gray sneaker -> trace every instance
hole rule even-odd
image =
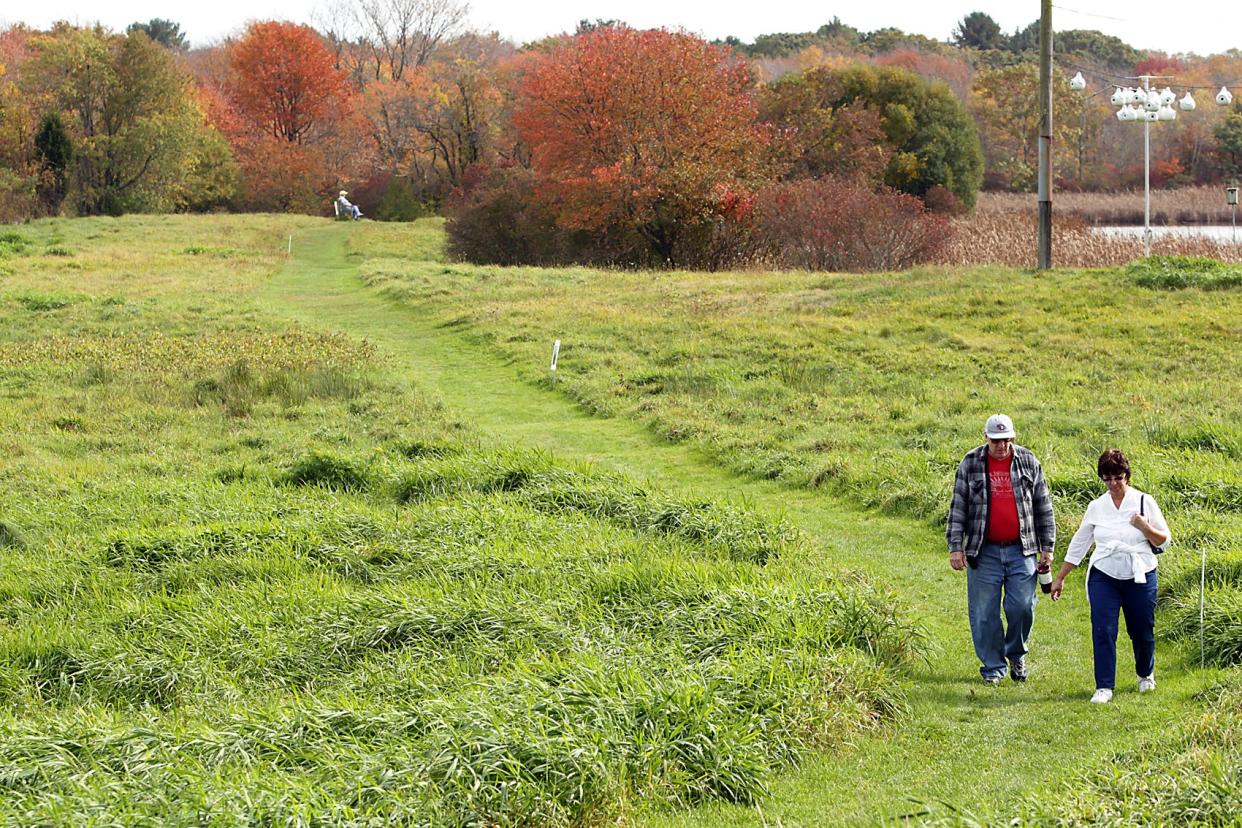
[[[1010,676],[1016,682],[1025,682],[1029,676],[1029,672],[1025,657],[1010,661]]]
[[[993,686],[999,686],[1003,679],[1003,675],[992,675],[988,676],[984,676],[983,681],[987,684]]]

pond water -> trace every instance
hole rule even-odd
[[[1180,237],[1201,236],[1225,242],[1235,241],[1242,236],[1235,235],[1235,230],[1229,225],[1188,225],[1186,226],[1152,226],[1153,238],[1176,236]],[[1142,240],[1143,226],[1098,226],[1090,228],[1097,234],[1110,236],[1131,237]]]

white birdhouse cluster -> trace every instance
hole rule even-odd
[[[1113,104],[1119,106],[1117,116],[1120,121],[1171,121],[1176,119],[1176,113],[1172,105],[1177,99],[1175,94],[1168,86],[1163,89],[1125,88],[1118,86],[1110,99]],[[1196,104],[1188,91],[1185,96],[1179,103],[1180,108],[1187,111],[1192,110]]]
[[[1179,100],[1171,88],[1166,86],[1162,89],[1144,87],[1116,87],[1110,99],[1111,103],[1118,107],[1117,118],[1121,121],[1148,122],[1173,121],[1178,116],[1173,104],[1183,111],[1193,111],[1197,106],[1190,90]],[[1223,85],[1215,97],[1217,105],[1227,106],[1232,103],[1233,98],[1228,88]],[[1070,81],[1070,88],[1076,91],[1083,91],[1087,85],[1082,73],[1078,71]],[[1150,78],[1143,77],[1145,84]]]

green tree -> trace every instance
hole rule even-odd
[[[1219,160],[1222,173],[1233,180],[1242,175],[1242,109],[1236,107],[1219,122],[1213,131],[1216,141],[1215,154]]]
[[[1016,30],[1012,36],[1008,39],[1007,48],[1011,51],[1019,53],[1038,51],[1040,41],[1040,21],[1037,19],[1022,29]]]
[[[1054,32],[1054,48],[1058,55],[1072,56],[1087,64],[1131,75],[1135,66],[1145,55],[1118,38],[1093,30],[1067,30]]]
[[[181,32],[180,24],[161,18],[153,18],[146,23],[137,22],[130,24],[127,28],[127,33],[142,32],[153,41],[175,51],[185,51],[190,47],[185,34]]]
[[[954,46],[917,34],[907,33],[897,28],[887,27],[866,33],[861,36],[859,44],[868,54],[879,55],[899,49],[910,49],[931,54],[945,54],[954,51]]]
[[[816,34],[825,39],[846,45],[853,45],[860,42],[862,34],[859,30],[842,22],[838,16],[834,16],[831,21],[816,30]]]
[[[962,104],[944,82],[930,82],[905,69],[857,64],[839,70],[820,66],[781,82],[802,84],[802,101],[797,108],[799,118],[805,118],[816,109],[837,112],[849,111],[854,124],[864,126],[868,114],[878,119],[880,141],[884,142],[887,160],[883,173],[883,183],[921,198],[935,185],[951,191],[966,207],[973,207],[983,174],[983,158],[975,125]],[[796,126],[779,122],[775,126]]]
[[[120,213],[129,210],[160,211],[184,209],[195,203],[194,183],[217,179],[229,162],[224,157],[205,150],[216,140],[206,123],[189,76],[179,68],[171,54],[137,30],[126,36],[115,35],[100,27],[80,28],[59,22],[50,33],[31,40],[32,57],[23,68],[23,80],[31,94],[42,96],[54,110],[70,115],[69,130],[74,140],[73,190],[78,210],[83,214]],[[209,172],[201,164],[215,165]]]
[[[992,17],[982,11],[976,11],[969,14],[959,22],[953,36],[953,42],[960,47],[980,49],[998,49],[1006,45],[1006,38],[1002,35],[1000,27]]]
[[[36,154],[39,160],[41,174],[40,198],[49,213],[56,213],[64,199],[67,192],[73,154],[72,142],[58,113],[50,112],[45,115],[34,139]]]

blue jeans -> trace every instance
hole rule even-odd
[[[1094,664],[1096,687],[1113,689],[1115,685],[1116,657],[1116,642],[1119,626],[1119,611],[1124,615],[1127,632],[1132,641],[1137,675],[1144,678],[1153,674],[1155,645],[1154,626],[1157,591],[1157,573],[1154,569],[1146,574],[1146,583],[1116,579],[1094,569],[1089,572],[1087,589],[1091,615]]]
[[[1007,671],[1007,663],[1020,659],[1028,652],[1027,642],[1032,628],[1036,599],[1036,556],[1025,556],[1020,542],[1000,545],[985,541],[977,558],[977,566],[969,568],[967,578],[969,619],[975,651],[981,663],[980,672],[983,677],[1003,677]],[[1005,623],[1002,627],[1002,595]]]

